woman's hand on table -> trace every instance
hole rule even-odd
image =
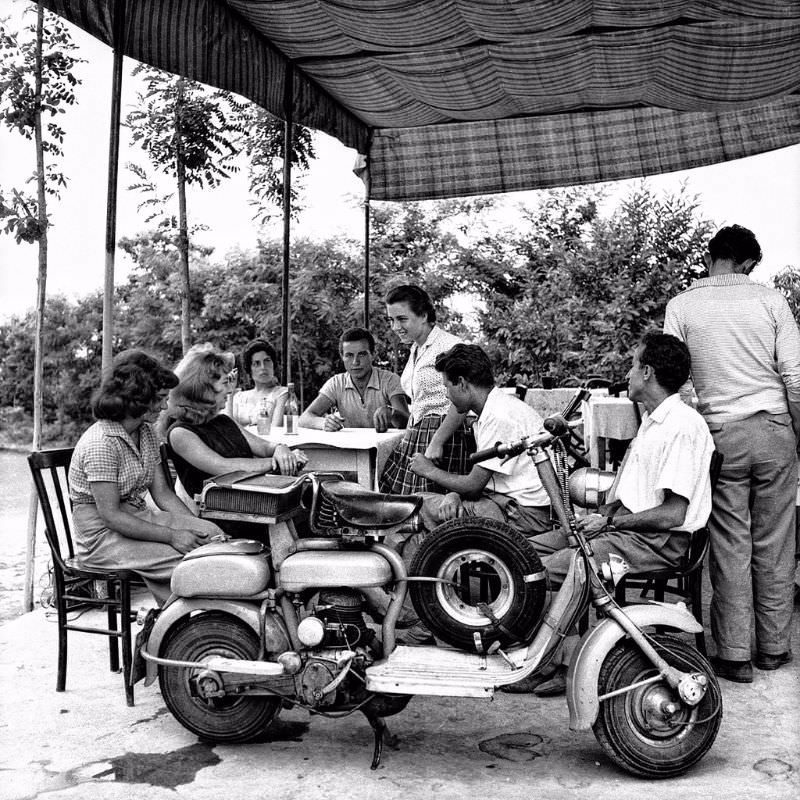
[[[323,431],[333,432],[341,430],[344,426],[344,418],[340,415],[338,411],[335,411],[324,415],[323,420]]]
[[[280,444],[275,447],[272,458],[275,465],[281,474],[288,475],[295,475],[299,469],[307,463],[308,458],[302,450],[291,450],[286,445]]]

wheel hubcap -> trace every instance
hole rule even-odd
[[[633,728],[640,737],[648,740],[671,739],[685,731],[688,723],[692,721],[696,709],[691,709],[682,703],[677,693],[664,682],[659,682],[632,691],[628,695],[628,712],[634,724]]]
[[[495,618],[501,619],[510,609],[514,600],[514,586],[511,573],[507,566],[493,554],[483,550],[470,549],[454,553],[442,565],[436,576],[457,585],[438,583],[436,589],[437,599],[443,609],[454,619],[463,624],[475,626],[491,624],[491,620],[477,608],[478,603],[486,604]]]

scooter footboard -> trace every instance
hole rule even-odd
[[[165,607],[158,616],[145,646],[148,653],[155,656],[159,655],[166,635],[179,621],[193,613],[204,611],[227,614],[239,619],[259,634],[259,605],[255,603],[245,603],[235,600],[200,598],[181,598]],[[265,632],[265,643],[267,651],[279,653],[289,649],[289,637],[281,620],[274,614],[267,614],[264,620]],[[158,666],[155,662],[147,660],[145,686],[151,685],[158,675]]]
[[[570,715],[570,730],[586,730],[592,727],[599,713],[598,680],[601,667],[607,655],[616,644],[628,634],[611,618],[605,618],[582,640],[568,668],[566,696]],[[655,603],[626,606],[623,611],[639,628],[660,625],[689,633],[698,633],[704,629],[682,604],[659,603]]]

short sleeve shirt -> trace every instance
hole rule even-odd
[[[155,470],[161,462],[157,439],[152,427],[146,422],[140,426],[140,440],[138,449],[121,423],[108,420],[99,420],[82,435],[75,448],[69,470],[70,498],[74,504],[96,502],[90,484],[94,482],[108,482],[117,484],[120,500],[139,508],[145,508],[145,495],[154,479]]]
[[[540,432],[544,422],[535,410],[514,396],[505,393],[498,388],[493,388],[488,395],[485,405],[473,426],[477,449],[481,450],[494,446],[498,441],[506,443]],[[546,491],[542,485],[534,463],[526,452],[507,461],[497,458],[482,462],[479,466],[491,471],[492,477],[484,489],[511,497],[522,506],[548,506],[550,502]]]
[[[409,358],[401,377],[401,384],[404,391],[411,399],[410,414],[410,424],[416,424],[426,416],[447,414],[451,405],[446,393],[441,374],[435,368],[435,362],[438,355],[448,351],[462,340],[434,325],[424,344],[420,348],[416,343],[412,345]]]
[[[374,367],[362,399],[348,372],[338,374],[329,379],[321,388],[319,394],[329,400],[331,404],[335,404],[345,421],[345,427],[373,428],[373,415],[378,408],[390,405],[390,397],[404,394],[399,376],[390,371]]]
[[[235,420],[243,425],[256,424],[261,400],[266,399],[274,404],[288,393],[288,387],[277,385],[267,392],[262,393],[254,389],[238,392],[233,396],[232,415]]]
[[[711,508],[711,493],[709,471],[714,444],[707,425],[699,413],[683,403],[677,393],[668,397],[650,414],[645,414],[636,437],[631,444],[630,451],[617,487],[616,496],[633,514],[662,504],[667,489],[689,501],[684,523],[673,530],[690,532],[702,528],[706,524]]]

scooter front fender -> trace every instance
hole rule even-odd
[[[160,655],[161,647],[168,632],[181,620],[194,612],[210,611],[228,614],[239,619],[251,628],[259,636],[259,604],[233,600],[197,597],[195,598],[181,598],[163,608],[156,621],[145,645],[147,652],[155,656]],[[267,613],[265,621],[265,641],[268,652],[282,652],[289,649],[289,640],[284,625],[275,614]],[[154,662],[147,660],[145,686],[149,686],[157,677],[158,665]]]
[[[618,642],[626,636],[625,631],[610,617],[601,621],[581,642],[569,666],[566,692],[570,718],[570,729],[574,731],[590,729],[599,714],[598,680],[601,667],[607,655]],[[689,633],[698,633],[704,629],[682,604],[654,603],[625,606],[624,613],[640,628],[658,625],[676,629]]]

